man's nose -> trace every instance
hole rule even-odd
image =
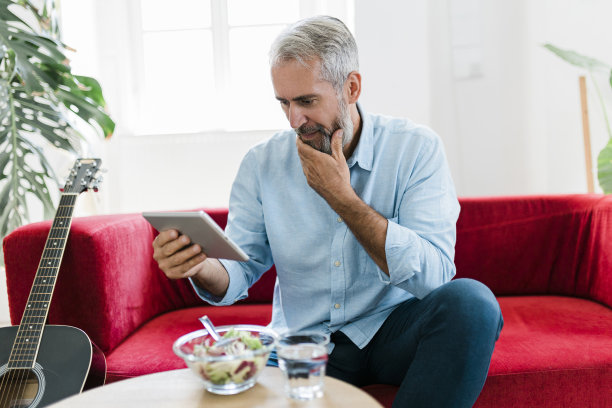
[[[307,119],[302,110],[299,106],[292,104],[289,108],[288,113],[288,117],[290,124],[291,128],[296,129],[303,125],[303,124],[307,122]]]

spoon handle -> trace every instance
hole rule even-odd
[[[200,316],[199,320],[207,330],[211,336],[215,341],[219,341],[221,337],[210,320],[207,315],[205,315],[201,317]]]

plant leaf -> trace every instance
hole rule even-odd
[[[67,119],[62,113],[59,106],[54,105],[53,101],[45,100],[39,97],[34,97],[20,91],[24,88],[18,87],[12,89],[14,105],[13,109],[15,113],[14,119],[16,127],[23,133],[27,132],[39,134],[55,147],[72,153],[76,153],[75,140],[69,136],[71,127]],[[32,110],[32,106],[37,107]],[[45,109],[40,109],[40,107],[45,107]]]
[[[33,134],[37,134],[46,139],[58,148],[72,152],[76,151],[70,138],[57,134],[69,129],[69,124],[62,119],[62,115],[53,111],[50,105],[46,105],[49,111],[45,113],[28,107],[43,104],[42,100],[25,93],[25,88],[20,85],[13,86],[4,82],[0,88],[5,90],[7,96],[4,102],[9,106],[0,124],[0,172],[3,176],[0,197],[0,238],[29,219],[26,195],[31,194],[41,202],[46,216],[52,215],[54,211],[48,185],[57,185],[56,178],[41,148],[35,145],[30,139]],[[17,178],[11,175],[17,173]]]
[[[8,7],[16,3],[12,0],[0,0],[0,20],[10,22],[18,23],[22,24],[26,27],[33,31],[35,30],[25,21],[13,13]]]
[[[79,96],[60,88],[56,91],[56,95],[61,102],[82,119],[91,125],[92,121],[100,127],[106,137],[110,137],[114,131],[115,124],[112,120],[95,101],[85,96]],[[77,109],[76,110],[72,109],[74,105]]]
[[[612,194],[612,137],[606,145],[600,152],[597,159],[598,165],[598,177],[599,183],[602,189],[605,194]]]
[[[103,96],[102,89],[98,81],[91,77],[75,75],[72,77],[76,80],[77,86],[82,95],[88,97],[97,103],[101,107],[106,107],[106,103]]]
[[[593,58],[577,53],[574,51],[561,49],[551,44],[545,44],[544,47],[565,61],[573,65],[590,70],[594,70],[603,69],[608,70],[610,69],[610,65]]]

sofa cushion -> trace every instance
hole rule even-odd
[[[495,348],[486,384],[477,402],[476,407],[555,406],[575,406],[578,401],[587,402],[586,406],[603,407],[612,395],[605,391],[612,380],[612,309],[585,299],[557,296],[517,296],[498,298],[504,318],[505,324]],[[107,356],[107,383],[144,374],[185,367],[184,362],[171,351],[172,343],[182,335],[201,328],[198,318],[206,313],[216,325],[246,323],[266,325],[271,319],[271,304],[251,304],[218,307],[208,306],[188,308],[166,313],[150,321],[129,337]],[[372,385],[364,388],[385,406],[391,406],[397,387],[385,385]]]
[[[612,309],[590,300],[557,296],[518,296],[499,298],[505,324],[495,348],[487,382],[476,406],[514,407],[519,406],[574,406],[609,407],[612,399]]]
[[[551,294],[587,298],[612,306],[612,195],[574,195],[461,198],[461,213],[458,220],[455,263],[458,277],[475,279],[485,284],[498,296]]]
[[[612,309],[589,300],[558,296],[518,296],[498,298],[504,319],[504,326],[494,351],[487,380],[475,407],[494,407],[498,408],[527,406],[548,407],[573,406],[608,407],[612,399],[610,388],[612,381]],[[390,407],[397,388],[386,385],[373,385],[364,388],[385,406]]]
[[[166,313],[151,320],[137,330],[106,356],[107,364],[107,383],[146,374],[186,367],[184,361],[173,353],[172,346],[175,340],[185,334],[203,328],[198,318],[204,315],[208,315],[216,326],[231,324],[248,324],[267,325],[271,319],[271,304],[250,304],[246,305],[220,306],[206,306],[187,308]]]

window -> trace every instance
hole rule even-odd
[[[186,133],[217,130],[236,131],[286,128],[286,120],[273,95],[268,63],[268,49],[275,36],[288,24],[308,15],[323,14],[335,15],[350,25],[349,17],[350,9],[348,1],[270,0],[174,0],[171,8],[165,0],[140,0],[131,2],[133,27],[133,52],[136,80],[136,117],[133,131],[138,134]]]

